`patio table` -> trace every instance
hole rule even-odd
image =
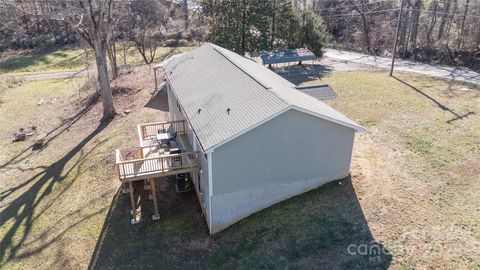
[[[156,136],[157,142],[158,140],[159,145],[164,145],[166,140],[168,144],[168,142],[172,137],[170,133],[158,133]]]

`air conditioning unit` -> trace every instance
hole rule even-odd
[[[193,188],[193,184],[191,180],[190,174],[186,173],[181,173],[176,175],[176,191],[179,193],[187,192],[192,190]]]

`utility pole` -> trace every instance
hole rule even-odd
[[[401,18],[404,5],[404,0],[401,1],[401,6],[399,12],[397,20],[397,26],[395,36],[393,51],[392,56],[392,61],[391,65],[390,76],[394,75],[393,74],[394,64],[395,60],[395,56],[397,45],[398,36],[401,24]]]

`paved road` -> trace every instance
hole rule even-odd
[[[307,76],[323,74],[338,71],[362,70],[381,69],[390,69],[391,59],[380,57],[376,58],[372,56],[358,53],[351,52],[332,49],[326,49],[323,59],[317,65],[302,69],[280,69],[276,71],[284,77],[299,76]],[[410,61],[397,59],[395,62],[395,70],[412,72],[445,79],[449,80],[465,82],[480,85],[480,74],[466,68],[442,66],[418,63]],[[76,77],[85,77],[88,73],[86,69],[85,70],[58,72],[50,72],[26,75],[22,77],[27,81],[34,81],[63,79],[70,79]]]
[[[480,85],[480,74],[467,68],[443,66],[426,64],[413,62],[411,61],[396,59],[395,62],[395,70],[412,72],[445,79],[449,80],[465,82]],[[332,49],[326,49],[324,54],[326,58],[366,65],[381,69],[390,69],[391,63],[391,59],[387,58],[379,57],[376,58],[372,56],[358,53],[351,52]]]

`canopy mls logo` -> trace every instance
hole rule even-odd
[[[369,261],[377,262],[381,262],[382,258],[383,257],[387,256],[391,256],[391,255],[388,250],[385,249],[380,243],[373,241],[369,242],[371,243],[359,244],[352,244],[348,245],[347,249],[347,253],[350,255],[355,256],[359,255],[364,256],[368,256]]]

